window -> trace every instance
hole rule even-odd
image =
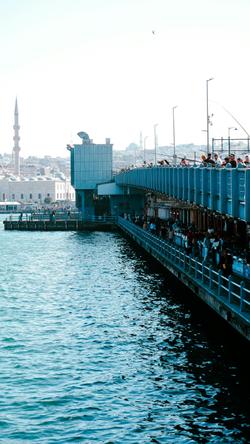
[[[12,198],[14,201],[15,197],[15,194],[12,194]]]
[[[3,194],[3,201],[5,201],[6,200],[6,196],[4,192]]]
[[[38,199],[41,199],[42,197],[41,193],[38,193]]]
[[[21,193],[20,198],[23,199],[24,199],[24,195],[25,194]]]
[[[47,197],[50,197],[50,193],[47,193]]]
[[[32,193],[30,193],[29,198],[32,199]]]

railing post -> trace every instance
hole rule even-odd
[[[172,245],[172,258],[173,262],[176,262],[176,251],[174,247]]]
[[[244,302],[244,293],[245,285],[244,281],[241,281],[240,286],[240,312],[244,311],[243,310],[244,304],[243,306]]]
[[[180,250],[179,249],[177,250],[178,254],[176,254],[177,263],[179,264],[180,262]]]
[[[232,279],[231,274],[228,278],[228,300],[231,305],[231,301],[232,285]]]
[[[202,281],[204,284],[204,276],[205,264],[205,260],[203,260],[202,263]]]
[[[198,264],[197,260],[195,260],[195,277],[197,280],[197,274]]]
[[[221,269],[218,273],[218,294],[219,298],[221,296],[221,292],[222,278],[222,273]]]
[[[179,248],[178,253],[178,263],[180,266],[181,262],[181,251]]]
[[[211,265],[209,268],[209,288],[212,289],[212,271],[213,267]]]

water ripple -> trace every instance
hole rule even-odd
[[[162,272],[154,269],[118,234],[104,233],[44,233],[6,232],[0,231],[2,266],[0,270],[0,317],[1,323],[0,346],[0,443],[16,443],[113,443],[240,443],[249,442],[249,401],[246,396],[249,383],[242,377],[240,364],[225,354],[219,342],[213,343],[192,316],[189,308],[175,293],[173,286]]]

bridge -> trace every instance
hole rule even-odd
[[[238,218],[246,222],[250,222],[250,168],[228,168],[176,167],[162,166],[164,167],[139,168],[119,173],[115,178],[115,183],[122,187],[126,186],[157,193],[176,199],[194,204],[226,215],[234,218]]]

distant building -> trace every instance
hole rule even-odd
[[[71,183],[76,192],[76,205],[82,212],[86,216],[90,216],[94,214],[93,194],[95,194],[98,184],[112,181],[112,144],[110,143],[110,139],[106,139],[106,144],[95,144],[89,137],[87,133],[79,131],[78,136],[82,139],[82,143],[71,146],[67,144],[67,148],[70,152],[71,156]]]
[[[7,201],[17,201],[24,204],[31,203],[36,203],[41,204],[59,201],[75,201],[75,191],[71,185],[69,179],[63,179],[40,176],[27,179],[22,179],[14,177],[4,178],[0,178],[0,201],[4,202]]]

